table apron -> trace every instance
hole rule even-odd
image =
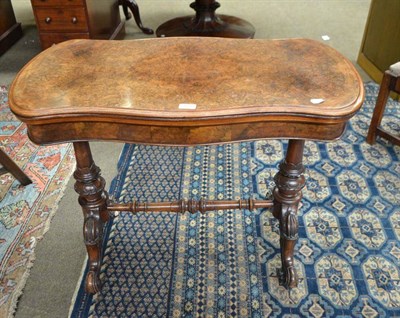
[[[291,123],[285,122],[258,122],[203,126],[184,126],[174,127],[117,123],[87,121],[89,122],[70,122],[34,125],[28,125],[29,139],[38,144],[51,144],[67,142],[97,140],[108,141],[131,142],[145,144],[181,146],[209,144],[261,139],[294,139],[317,140],[335,140],[341,136],[346,126],[345,122],[329,124],[322,124],[302,122]]]

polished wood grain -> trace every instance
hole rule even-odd
[[[333,49],[316,41],[302,39],[282,40],[245,40],[204,38],[168,38],[117,42],[84,40],[69,41],[43,52],[22,69],[11,86],[9,100],[11,109],[27,126],[29,136],[32,141],[43,144],[74,142],[77,164],[75,188],[84,214],[84,236],[89,258],[89,270],[86,280],[86,291],[96,293],[101,288],[100,273],[102,231],[104,223],[113,211],[141,212],[164,211],[203,213],[211,209],[260,208],[273,207],[273,215],[279,220],[282,267],[280,271],[280,283],[289,288],[296,287],[298,280],[294,265],[294,248],[298,238],[297,212],[305,183],[303,157],[304,143],[306,139],[333,140],[341,135],[347,122],[361,106],[364,96],[362,81],[350,62]],[[109,200],[99,168],[95,165],[89,146],[90,140],[128,141],[148,144],[191,145],[239,141],[262,138],[289,138],[287,153],[275,177],[273,200],[232,200],[211,201],[203,198],[198,201],[185,198],[175,202],[152,202],[117,204]],[[181,109],[182,104],[196,105],[191,109]]]
[[[37,24],[40,30],[45,31],[53,31],[82,32],[89,31],[86,15],[85,8],[83,7],[72,7],[63,9],[57,8],[40,8],[36,9]]]
[[[105,180],[101,176],[99,167],[96,166],[93,160],[89,144],[88,142],[75,142],[74,147],[77,167],[74,173],[74,177],[76,181],[74,186],[75,190],[79,195],[78,201],[82,208],[84,216],[84,222],[83,231],[84,241],[87,249],[89,260],[86,289],[92,293],[98,292],[101,287],[101,283],[99,279],[99,273],[101,265],[102,253],[102,244],[104,223],[109,219],[107,208],[108,195],[105,189]]]
[[[42,48],[45,49],[55,44],[71,39],[121,39],[125,33],[124,24],[120,19],[119,8],[119,0],[31,0],[35,16],[36,23],[38,27]]]
[[[48,47],[56,43],[58,43],[73,39],[90,39],[90,35],[89,32],[82,32],[84,33],[78,32],[59,32],[43,33],[43,32],[39,34],[41,43],[46,43],[44,44]]]
[[[274,179],[276,185],[273,191],[274,202],[273,209],[273,216],[279,220],[280,228],[280,239],[282,267],[279,273],[279,279],[281,284],[288,287],[296,287],[298,280],[294,265],[294,248],[298,238],[298,222],[297,213],[302,196],[302,190],[305,185],[305,180],[304,173],[305,169],[303,163],[304,140],[289,140],[288,148],[285,159],[279,164],[279,170]]]
[[[35,7],[46,6],[44,7],[52,6],[56,7],[61,6],[75,6],[73,5],[80,6],[84,6],[85,4],[85,0],[31,0],[32,5]]]
[[[67,134],[70,140],[96,137],[103,140],[114,140],[174,144],[192,144],[246,139],[246,134],[251,138],[277,137],[323,139],[333,139],[339,137],[346,121],[360,106],[364,93],[360,78],[351,63],[333,49],[318,42],[310,40],[248,40],[201,38],[167,38],[131,41],[113,42],[74,40],[54,47],[39,55],[24,68],[14,82],[10,99],[14,112],[25,121],[32,124],[28,129],[33,140],[39,143],[52,141],[45,136]],[[178,108],[181,103],[197,104],[196,110],[183,110]],[[321,98],[325,101],[317,105],[310,101],[314,98]],[[203,133],[212,128],[213,134]],[[84,122],[92,122],[83,129]],[[46,125],[45,131],[41,131],[41,125]],[[164,138],[167,133],[172,138]]]
[[[273,207],[273,202],[270,200],[256,200],[252,199],[242,200],[206,200],[203,198],[199,200],[192,200],[194,199],[187,200],[183,199],[179,201],[167,202],[149,202],[151,203],[135,201],[127,204],[115,203],[110,203],[107,208],[111,212],[129,212],[133,213],[146,212],[173,212],[184,213],[188,212],[194,214],[199,212],[203,214],[209,211],[233,209],[246,209],[251,211],[253,210]]]

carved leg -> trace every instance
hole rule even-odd
[[[302,189],[305,183],[305,179],[303,175],[304,169],[302,162],[304,144],[304,140],[289,140],[288,148],[285,159],[280,165],[280,169],[275,178],[276,187],[273,192],[274,198],[274,206],[273,213],[280,223],[280,239],[282,267],[280,275],[280,283],[289,289],[297,286],[297,275],[294,266],[294,247],[298,238],[298,221],[297,214],[298,206],[302,196]]]
[[[76,157],[77,167],[73,177],[76,179],[75,190],[79,195],[79,203],[82,207],[84,218],[84,228],[83,226],[84,241],[87,249],[89,261],[89,271],[86,280],[86,291],[93,294],[99,292],[101,285],[99,278],[99,274],[101,265],[102,249],[103,226],[109,217],[107,209],[107,203],[108,197],[107,193],[104,189],[105,185],[105,181],[100,175],[100,170],[94,163],[88,142],[75,142],[74,146]]]
[[[124,14],[126,18],[126,20],[130,20],[131,16],[128,11],[128,8],[132,11],[135,21],[137,25],[143,33],[148,34],[153,34],[154,32],[152,29],[144,27],[143,26],[140,16],[139,8],[135,0],[119,0],[119,4],[122,5]]]

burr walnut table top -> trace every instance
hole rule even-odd
[[[212,38],[163,38],[127,41],[72,40],[54,46],[40,54],[24,67],[17,76],[10,90],[10,103],[12,111],[23,121],[28,124],[28,131],[32,140],[38,143],[97,139],[127,141],[158,144],[197,144],[273,137],[328,140],[340,137],[346,122],[360,108],[364,95],[362,81],[351,63],[334,49],[316,41],[304,39],[272,40],[255,40]]]
[[[96,293],[101,289],[100,274],[103,223],[108,220],[110,211],[127,211],[133,213],[144,211],[206,212],[212,209],[224,209],[272,207],[273,214],[279,221],[282,268],[278,271],[280,283],[287,287],[296,287],[298,279],[294,266],[294,249],[298,236],[297,211],[305,181],[302,159],[305,139],[335,139],[341,135],[348,120],[360,107],[364,96],[363,85],[352,64],[333,49],[315,41],[301,39],[289,40],[253,40],[214,38],[168,38],[117,42],[107,41],[79,40],[62,43],[43,52],[27,65],[17,76],[10,90],[10,105],[13,112],[27,124],[30,140],[40,144],[73,141],[77,163],[75,188],[84,213],[84,236],[89,258],[86,286],[87,292]],[[105,182],[93,160],[88,141],[99,139],[154,144],[186,145],[228,142],[262,138],[289,138],[286,155],[274,179],[276,185],[273,191],[274,200],[240,200],[236,201],[184,200],[175,202],[114,204],[108,198],[105,188]]]

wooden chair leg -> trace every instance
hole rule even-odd
[[[381,122],[389,96],[391,84],[394,78],[389,73],[385,73],[383,77],[382,81],[378,95],[377,100],[373,114],[367,137],[367,142],[372,145],[376,142],[377,130]]]
[[[21,184],[25,186],[31,183],[32,183],[32,181],[15,163],[1,148],[0,150],[0,163],[3,167],[4,168],[0,170],[0,175],[4,174],[8,172],[12,174]]]

